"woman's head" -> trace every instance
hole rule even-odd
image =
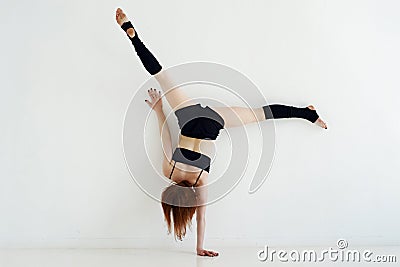
[[[167,223],[169,233],[173,232],[172,231],[172,224],[174,229],[174,236],[180,240],[185,236],[186,232],[186,227],[191,225],[192,218],[196,210],[197,202],[197,194],[194,188],[190,190],[191,184],[186,181],[182,181],[182,182],[172,185],[166,188],[163,192],[161,197],[164,216]]]

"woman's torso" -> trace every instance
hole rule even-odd
[[[195,152],[200,153],[210,158],[213,158],[215,154],[214,140],[209,140],[193,138],[185,136],[180,134],[178,143],[177,148],[187,149]],[[180,162],[176,162],[174,170],[172,174],[171,179],[177,182],[184,180],[188,181],[193,184],[195,183],[200,173],[201,175],[198,183],[200,183],[201,177],[208,175],[208,172],[202,171],[201,173],[201,169],[195,166],[191,166],[191,165]],[[170,168],[169,172],[171,173],[174,164],[170,164]]]
[[[193,184],[201,184],[201,177],[208,175],[211,161],[215,154],[214,142],[219,134],[220,130],[224,128],[224,119],[214,110],[208,106],[203,107],[198,103],[180,108],[174,112],[178,120],[178,124],[181,130],[180,133],[178,145],[173,154],[170,166],[171,179],[177,182],[184,180],[188,181]]]

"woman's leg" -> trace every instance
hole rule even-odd
[[[300,108],[296,107],[277,104],[256,108],[234,107],[213,107],[212,109],[214,110],[224,119],[226,128],[233,127],[241,126],[252,123],[259,122],[270,119],[295,118],[300,118],[305,119],[311,122],[316,124],[321,127],[327,129],[326,123],[320,118],[312,105],[304,108]]]
[[[177,88],[172,88],[174,84],[173,83],[165,72],[166,71],[162,71],[162,67],[158,61],[155,57],[144,44],[140,39],[138,35],[133,26],[122,9],[118,8],[116,12],[116,18],[117,22],[126,33],[131,41],[134,47],[137,54],[146,70],[152,75],[156,78],[162,88],[169,103],[173,110],[174,110],[190,105],[195,104],[194,101],[185,94],[182,88],[176,87]]]
[[[171,107],[174,111],[181,108],[192,105],[196,104],[196,103],[192,98],[188,97],[182,88],[178,87],[174,87],[174,83],[165,71],[161,71],[155,75],[154,76],[160,85],[163,90],[166,97]]]
[[[234,107],[212,107],[213,111],[214,110],[224,119],[225,123],[224,127],[227,128],[242,126],[248,124],[258,122],[265,120],[264,112],[262,108],[253,108],[255,109],[250,108],[233,106]]]

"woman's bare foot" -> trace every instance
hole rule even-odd
[[[118,8],[116,11],[116,19],[117,23],[121,26],[124,23],[129,21],[129,20],[126,15],[121,8]],[[135,36],[135,32],[133,28],[130,28],[126,31],[130,38],[133,38]]]
[[[325,129],[327,129],[327,124],[319,117],[314,123],[321,127]],[[306,107],[310,109],[312,110],[315,110],[314,106],[310,105]]]

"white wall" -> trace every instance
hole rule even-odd
[[[208,208],[206,245],[332,244],[342,236],[352,244],[398,245],[400,240],[398,207],[400,203],[398,166],[400,161],[399,144],[400,127],[398,120],[400,41],[398,1],[335,0],[217,1],[67,1],[53,0],[25,1],[1,1],[0,90],[0,247],[73,247],[194,246],[194,231],[183,244],[174,242],[172,236],[167,236],[160,205],[145,195],[130,178],[122,154],[122,126],[124,113],[133,93],[148,76],[142,67],[125,36],[114,21],[114,9],[121,5],[133,19],[142,38],[166,67],[184,62],[200,60],[222,63],[237,69],[249,76],[261,89],[271,102],[299,105],[314,104],[329,124],[327,132],[302,121],[277,121],[277,149],[274,164],[268,180],[255,195],[247,194],[252,171],[232,193]],[[144,104],[143,115],[148,110]]]

